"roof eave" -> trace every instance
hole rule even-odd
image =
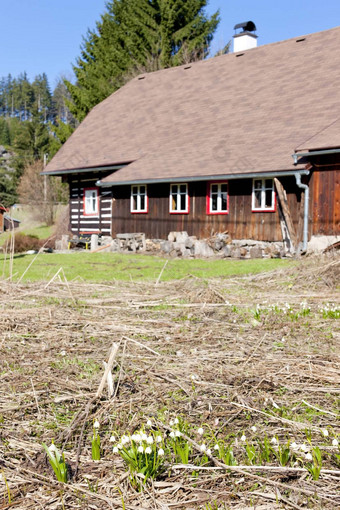
[[[102,166],[88,167],[84,167],[69,169],[46,171],[41,172],[41,175],[62,176],[63,175],[82,173],[98,171],[99,172],[114,170],[118,170],[132,162],[127,162],[114,165]]]
[[[231,180],[261,177],[267,177],[269,178],[279,176],[291,176],[295,174],[306,175],[310,173],[308,169],[294,169],[290,170],[261,172],[256,172],[237,174],[222,174],[202,176],[194,176],[154,179],[149,179],[129,180],[113,182],[96,181],[96,185],[102,187],[106,187],[141,184],[151,184],[175,182],[193,182],[202,181],[225,180]]]

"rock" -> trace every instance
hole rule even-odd
[[[98,235],[96,234],[92,234],[91,237],[91,251],[95,251],[98,247]]]
[[[241,247],[240,250],[240,256],[243,258],[249,258],[249,252],[247,248],[243,247]]]
[[[258,246],[252,246],[251,248],[250,246],[249,252],[250,258],[254,259],[255,258],[262,258],[262,249]]]
[[[169,233],[168,236],[168,241],[173,242],[177,241],[176,240],[176,232],[173,231]]]
[[[69,246],[69,236],[67,235],[62,235],[61,238],[61,250],[67,250]]]
[[[231,257],[232,252],[232,248],[230,244],[229,244],[225,246],[224,245],[222,252],[223,256],[226,257]]]
[[[168,254],[174,249],[174,243],[170,241],[164,241],[160,243],[160,250],[165,253]]]
[[[196,241],[194,246],[195,250],[194,251],[194,255],[200,257],[209,257],[214,256],[214,252],[212,248],[209,246],[207,242],[197,240],[199,241]]]
[[[187,232],[185,231],[181,231],[183,232],[176,232],[176,242],[181,243],[185,243],[188,239],[189,237]]]

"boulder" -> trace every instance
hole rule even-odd
[[[207,242],[198,240],[195,242],[194,249],[194,255],[197,257],[210,257],[214,256],[214,252],[212,248],[209,246]]]

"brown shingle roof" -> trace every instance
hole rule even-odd
[[[136,78],[94,108],[45,169],[52,172],[117,164],[123,162],[133,162],[102,180],[113,183],[150,179],[174,179],[182,177],[258,172],[294,170],[292,152],[331,124],[340,116],[339,80],[340,76],[340,27],[295,39],[258,47],[240,54],[229,54],[193,64],[151,73]],[[339,141],[339,135],[336,131],[331,135]]]
[[[338,119],[330,125],[323,129],[319,132],[303,143],[297,148],[297,151],[304,151],[328,149],[340,147],[340,119]]]

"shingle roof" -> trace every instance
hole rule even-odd
[[[46,171],[55,172],[93,167],[101,167],[127,162],[132,162],[102,181],[117,183],[148,179],[166,179],[261,172],[294,170],[292,154],[296,148],[308,147],[318,142],[317,137],[324,137],[323,144],[327,144],[328,134],[334,143],[340,142],[336,121],[340,115],[339,81],[340,77],[340,27],[326,31],[263,46],[240,53],[224,55],[189,65],[163,70],[137,77],[94,108],[47,166]]]

